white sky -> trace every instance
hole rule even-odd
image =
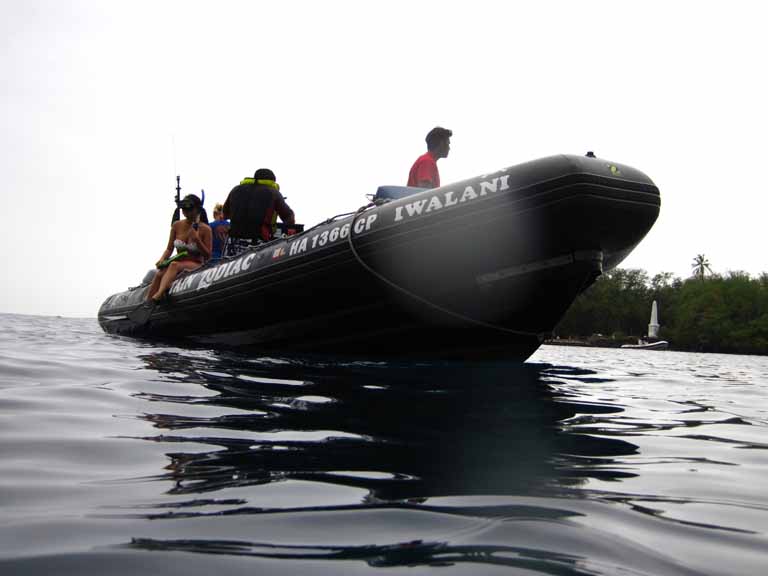
[[[272,168],[299,220],[308,225],[361,206],[379,184],[404,184],[412,161],[425,150],[424,135],[437,124],[454,130],[451,155],[438,164],[445,184],[546,155],[594,150],[599,156],[644,170],[662,190],[662,213],[653,230],[622,266],[688,276],[694,255],[704,252],[715,271],[744,270],[754,275],[767,270],[763,228],[768,202],[764,173],[768,117],[766,17],[759,2],[462,2],[308,2],[76,1],[0,0],[0,205],[5,209],[0,312],[94,316],[106,296],[137,284],[165,249],[177,173],[181,174],[184,194],[205,189],[208,212],[239,180],[263,165]]]

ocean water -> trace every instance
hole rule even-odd
[[[543,346],[526,364],[415,364],[369,363],[330,358],[267,357],[135,341],[103,334],[95,321],[0,314],[0,574],[250,574],[620,574],[624,575],[765,574],[768,568],[768,358],[760,357]]]

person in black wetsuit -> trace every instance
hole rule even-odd
[[[234,256],[251,247],[270,240],[275,214],[286,224],[295,224],[295,216],[280,192],[274,173],[270,169],[261,168],[256,171],[253,178],[246,178],[230,192],[223,206],[223,217],[230,219],[229,235],[224,251],[225,256]]]

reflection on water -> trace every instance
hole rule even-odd
[[[8,317],[0,342],[0,573],[161,573],[208,574],[217,570],[227,573],[343,574],[402,567],[458,573],[627,574],[760,574],[767,561],[768,507],[764,480],[768,465],[764,428],[768,425],[768,361],[748,357],[544,348],[528,364],[384,364],[312,358],[255,357],[237,353],[172,347],[104,336],[93,322]]]
[[[223,554],[287,560],[303,560],[364,561],[368,566],[376,568],[425,566],[442,567],[466,563],[479,564],[527,569],[543,574],[558,574],[587,575],[595,572],[580,570],[577,565],[582,558],[568,555],[541,551],[510,546],[485,546],[481,545],[467,546],[453,545],[443,542],[424,542],[420,540],[385,546],[370,545],[346,547],[318,546],[293,546],[233,541],[159,541],[144,539],[137,539],[132,542],[132,547],[148,550],[181,551],[214,554]]]
[[[506,522],[559,522],[580,513],[547,504],[537,506],[535,498],[553,497],[591,477],[614,480],[632,474],[609,466],[610,459],[636,453],[638,447],[625,440],[567,433],[562,424],[578,415],[616,413],[617,407],[557,397],[550,383],[560,378],[596,382],[602,380],[589,371],[538,364],[452,364],[394,365],[355,363],[325,364],[297,359],[251,359],[233,354],[195,355],[166,351],[142,355],[142,360],[165,380],[188,384],[189,394],[139,393],[140,398],[165,406],[215,407],[215,417],[153,411],[140,416],[159,431],[143,440],[180,445],[180,450],[169,452],[164,473],[152,479],[171,482],[167,494],[184,498],[144,506],[139,516],[153,520],[197,517],[394,509]],[[245,540],[133,538],[131,548],[290,559],[361,560],[373,567],[453,564],[467,562],[535,569],[543,573],[589,574],[576,567],[584,558],[544,548],[415,540],[382,545],[293,545]],[[302,481],[305,493],[284,500],[271,492],[263,499],[253,492],[246,498],[215,498],[216,492],[288,481]],[[353,489],[350,497],[323,502],[314,489],[329,485]],[[532,503],[508,503],[500,495],[535,497]],[[597,457],[600,467],[589,466]]]
[[[564,372],[546,365],[430,365],[398,367],[356,364],[338,365],[332,370],[296,361],[250,360],[230,355],[199,360],[177,353],[165,352],[146,355],[143,360],[167,379],[202,384],[212,395],[141,394],[142,398],[156,402],[225,408],[234,411],[210,417],[156,413],[141,416],[160,431],[145,440],[196,445],[194,452],[171,452],[164,479],[173,481],[172,494],[201,494],[215,490],[296,479],[365,489],[364,504],[412,501],[438,496],[504,494],[542,494],[579,482],[584,476],[619,477],[628,473],[606,467],[605,457],[633,454],[637,448],[628,441],[564,433],[560,423],[579,414],[615,411],[614,407],[555,401],[546,380]],[[562,453],[580,461],[580,467],[564,466]],[[588,467],[590,455],[602,457],[600,470]],[[570,370],[569,378],[590,378],[587,372]],[[195,513],[188,502],[178,502],[188,515]],[[200,452],[201,445],[211,448]]]

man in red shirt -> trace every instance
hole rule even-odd
[[[447,157],[450,150],[450,139],[452,135],[452,131],[441,127],[435,127],[430,131],[426,137],[428,151],[416,160],[410,170],[407,186],[427,188],[436,188],[440,186],[440,181],[439,172],[437,166],[437,160]]]

